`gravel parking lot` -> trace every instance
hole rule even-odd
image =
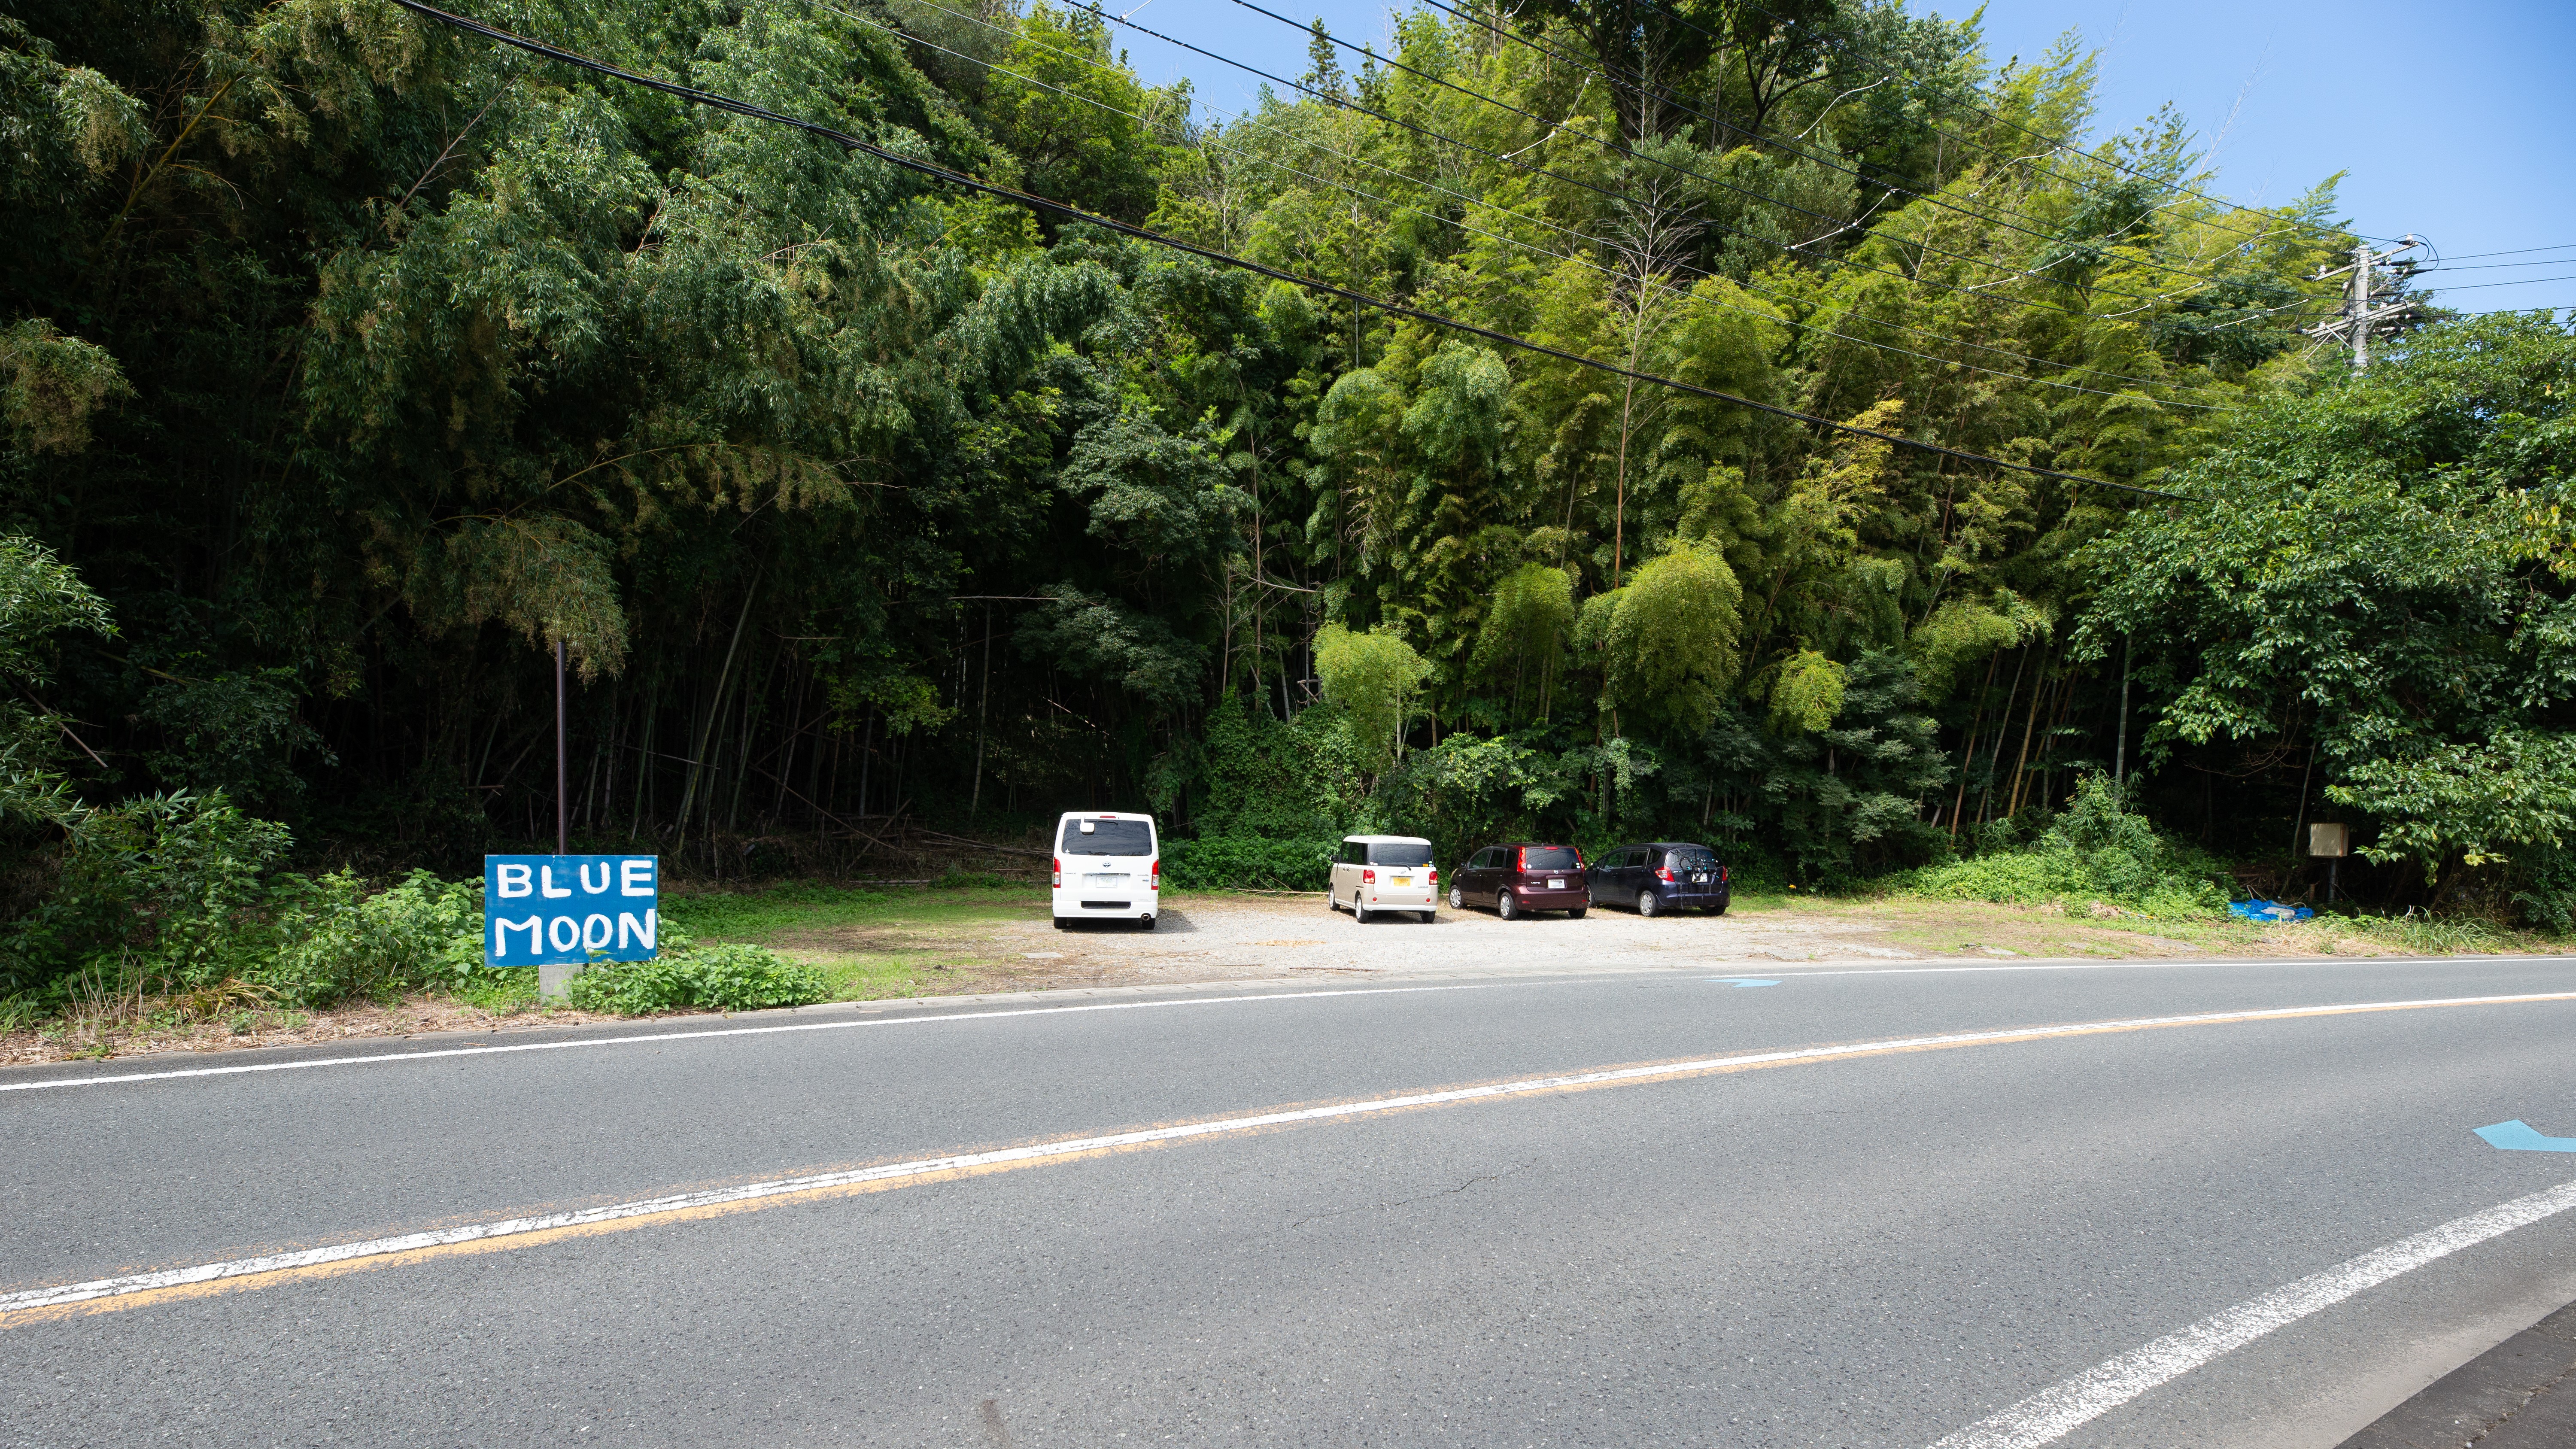
[[[1069,974],[1105,973],[1105,979],[1220,979],[1312,973],[1399,976],[1479,975],[1714,966],[1835,959],[1909,959],[1924,953],[1887,942],[1888,927],[1862,919],[1777,911],[1725,916],[1689,915],[1643,919],[1628,911],[1596,907],[1580,920],[1551,913],[1507,922],[1486,911],[1441,909],[1428,925],[1409,913],[1377,916],[1364,925],[1315,896],[1268,898],[1182,897],[1149,934],[1122,924],[1087,924],[1058,932],[1043,918],[996,927],[1026,961],[1057,962]]]

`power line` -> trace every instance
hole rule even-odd
[[[1781,322],[1791,327],[1926,362],[2095,396],[2116,397],[2124,393],[1983,366],[1961,359],[1942,357],[1848,334],[1789,316],[1775,316],[1704,297],[1689,289],[1649,278],[1645,283],[1681,301],[1714,306],[1743,315]],[[1558,261],[1571,261],[1607,277],[1618,273],[1574,253],[1556,251],[1383,196],[1345,182],[1304,171],[1240,147],[1224,147],[1227,154],[1412,215]],[[1132,120],[1151,124],[1147,117],[949,47],[818,0],[824,9],[1003,75]],[[2146,379],[2057,362],[1963,339],[1951,338],[1852,312],[1860,322],[1983,351],[2048,368],[2087,373],[2149,387],[2190,386],[2163,380]],[[1237,116],[1245,125],[1474,206],[1482,206],[1481,200],[1246,116]],[[1008,36],[1007,28],[929,0],[914,2]],[[1020,36],[1015,39],[1104,71],[1116,69],[1106,63]],[[1594,239],[1541,217],[1523,217],[1588,247]],[[2212,411],[2233,411],[2228,407],[2139,394],[2166,406]],[[1780,295],[1755,285],[1744,289],[1775,298]]]
[[[2536,285],[2576,279],[2576,273],[2550,277],[2521,279],[2436,287],[2434,291],[2446,293],[2461,290],[2473,290],[2504,286]]]
[[[717,93],[633,71],[434,7],[421,0],[392,0],[397,5],[438,22],[547,59],[650,89],[708,108],[793,128],[869,155],[890,165],[986,195],[1043,209],[1126,236],[1432,326],[1444,328],[1595,370],[1901,447],[2032,475],[2175,501],[2201,502],[2188,496],[2021,463],[1842,422],[1688,382],[1631,369],[1298,274],[1011,187],[995,184],[920,158],[903,155],[852,134]]]
[[[2497,263],[2484,263],[2472,266],[2460,266],[2447,261],[2434,266],[2418,269],[2424,272],[2440,271],[2514,269],[2568,265],[2576,259],[2567,257],[2552,257],[2532,261]]]
[[[2576,242],[2571,242],[2546,246],[2467,254],[2455,260],[2469,260],[2487,257],[2511,255],[2525,255],[2538,252],[2557,251],[2576,249]],[[2533,263],[2527,265],[2544,265],[2550,263]]]

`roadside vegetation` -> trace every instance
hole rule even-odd
[[[2334,309],[2352,245],[2330,183],[2271,207],[2230,204],[2178,116],[2096,131],[2093,60],[2076,44],[1997,65],[1975,18],[1887,0],[1739,7],[1716,29],[1609,0],[1548,0],[1501,24],[1450,7],[1403,8],[1369,57],[1314,31],[1309,70],[1228,118],[1132,72],[1110,14],[1053,5],[594,5],[518,18],[545,37],[1339,289],[1304,288],[893,169],[877,157],[496,47],[392,6],[343,0],[170,0],[106,24],[77,0],[26,0],[0,22],[0,685],[0,1022],[265,1022],[405,998],[521,1010],[531,989],[469,950],[477,856],[552,838],[555,659],[570,662],[566,804],[578,848],[660,854],[676,932],[710,943],[584,986],[596,1010],[666,1011],[934,989],[957,969],[931,940],[814,922],[1004,909],[1058,808],[1155,810],[1174,890],[1316,890],[1343,832],[1422,834],[1446,861],[1496,839],[1708,841],[1751,899],[1919,902],[2223,930],[2227,895],[2321,898],[2308,824],[2352,826],[2344,939],[2459,944],[2576,933],[2576,338],[2556,315],[2455,312],[2424,293],[2359,377],[2301,331]],[[806,880],[921,881],[875,901]]]

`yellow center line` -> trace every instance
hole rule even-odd
[[[1264,1132],[1319,1122],[1356,1120],[1402,1112],[1823,1062],[2151,1030],[2458,1007],[2576,1001],[2575,992],[2321,1005],[2007,1028],[1624,1065],[1346,1101],[1193,1119],[1101,1135],[1056,1138],[1009,1147],[826,1171],[735,1186],[239,1259],[0,1293],[0,1328],[466,1255],[521,1248],[644,1227],[703,1220],[763,1208],[957,1180],[1027,1167],[1087,1160],[1197,1139]]]

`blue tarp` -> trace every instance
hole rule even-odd
[[[2307,920],[2314,916],[2313,908],[2269,901],[2259,898],[2253,898],[2245,901],[2231,902],[2229,908],[2234,915],[2251,920],[2281,922]]]

